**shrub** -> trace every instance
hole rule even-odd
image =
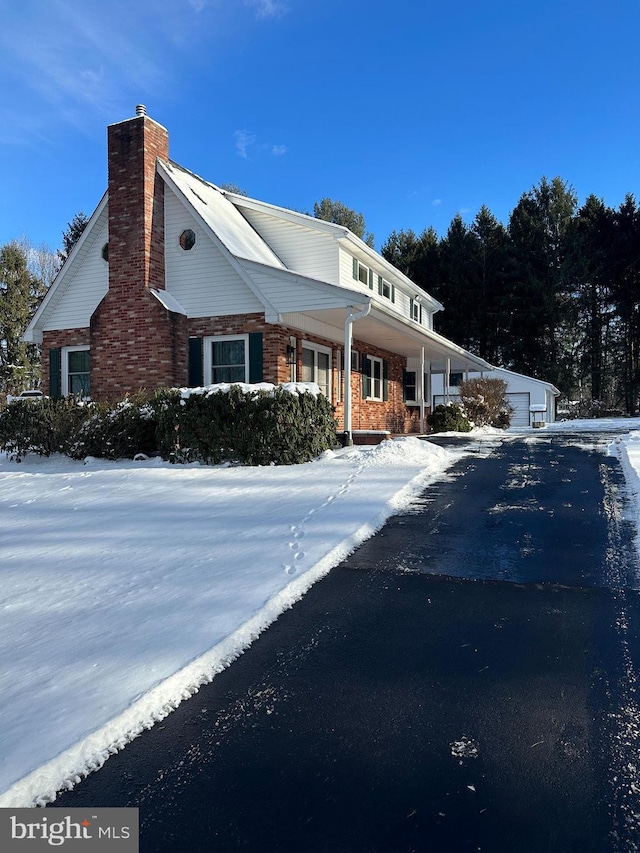
[[[463,410],[461,406],[455,403],[437,405],[432,412],[427,417],[427,423],[434,432],[446,432],[450,431],[461,432],[469,432],[472,427],[466,414]]]
[[[155,452],[157,445],[156,434],[157,420],[153,409],[145,398],[140,395],[123,400],[114,406],[104,404],[91,404],[86,418],[81,425],[69,447],[69,455],[77,459],[92,456],[114,459],[132,458],[139,453],[149,455]]]
[[[508,428],[514,411],[507,399],[507,390],[508,386],[505,380],[494,378],[478,378],[460,382],[459,391],[464,409],[470,421],[476,426],[490,426],[498,428]]]
[[[195,460],[210,464],[231,461],[254,465],[279,464],[294,464],[309,461],[335,444],[335,423],[331,404],[322,394],[315,395],[304,390],[298,393],[276,386],[273,390],[248,388],[241,385],[230,385],[227,390],[213,390],[184,397],[176,390],[158,392],[152,403],[158,422],[158,448],[163,458],[178,462]]]
[[[47,456],[54,452],[67,453],[82,423],[88,414],[88,408],[73,398],[55,399],[44,398],[37,400],[15,400],[5,406],[0,412],[0,449],[6,452],[10,457],[20,461],[29,452]]]

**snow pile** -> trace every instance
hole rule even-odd
[[[383,525],[390,514],[405,507],[426,484],[438,478],[462,455],[412,437],[375,446],[329,451],[308,465],[251,468],[176,466],[158,460],[111,462],[107,460],[27,457],[20,465],[0,456],[0,580],[2,617],[0,624],[0,807],[30,805],[53,798],[58,788],[72,785],[221,671],[309,587]]]
[[[272,396],[276,388],[280,388],[294,395],[310,394],[316,397],[322,392],[316,382],[290,382],[277,385],[265,382],[251,384],[240,382],[232,383],[218,383],[200,387],[178,389],[182,399],[187,399],[193,395],[200,395],[207,396],[218,393],[228,393],[232,386],[237,388],[246,394],[260,391],[267,392]]]

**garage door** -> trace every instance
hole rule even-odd
[[[514,410],[511,422],[511,427],[528,427],[530,424],[530,415],[529,411],[530,401],[530,394],[527,392],[519,392],[517,393],[507,393],[506,397]]]
[[[511,422],[511,426],[516,427],[528,427],[530,424],[530,415],[529,411],[530,401],[530,396],[529,392],[513,392],[506,395],[509,402],[514,410]],[[445,404],[445,397],[442,395],[434,395],[434,405]],[[452,395],[450,397],[451,402],[456,402],[460,398]]]

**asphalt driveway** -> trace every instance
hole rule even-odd
[[[606,452],[607,435],[536,434],[504,443],[488,457],[470,455],[457,465],[448,480],[425,491],[410,512],[395,518],[276,622],[228,670],[69,793],[60,797],[53,806],[140,806],[141,851],[261,851],[363,853],[487,851],[508,853],[640,851],[640,780],[637,675],[640,664],[639,572],[620,467]]]

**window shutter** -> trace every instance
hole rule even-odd
[[[403,368],[403,402],[406,402],[408,398],[407,391],[407,370]]]
[[[363,355],[361,360],[362,372],[362,397],[366,398],[370,396],[371,380],[371,363],[367,355]]]
[[[391,300],[394,304],[395,302],[395,286],[393,285],[391,285]]]
[[[56,399],[61,397],[61,348],[49,349],[49,395]]]
[[[355,257],[351,260],[353,261],[352,272],[353,278],[357,281],[359,277],[358,274],[358,261]]]
[[[389,398],[388,379],[388,364],[387,360],[383,360],[382,364],[383,370],[383,400],[387,402]]]
[[[249,333],[249,383],[257,383],[263,381],[263,334],[259,333]]]
[[[383,281],[382,276],[378,275],[377,278],[378,290],[378,294],[382,296],[383,290]]]
[[[202,338],[194,337],[189,338],[188,363],[188,381],[189,387],[201,387],[204,383],[203,360],[203,342]]]
[[[374,275],[373,270],[369,269],[369,289],[373,290],[374,284]]]
[[[423,309],[422,304],[419,304],[419,321],[421,325],[423,322]]]

